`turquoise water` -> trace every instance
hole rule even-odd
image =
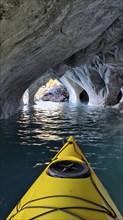
[[[0,212],[0,219],[4,220],[29,187],[42,171],[46,165],[56,153],[62,145],[62,140],[68,138],[70,134],[73,136],[79,146],[83,151],[88,160],[107,190],[120,211],[123,213],[123,190],[122,186],[123,182],[123,127],[122,123],[123,121],[123,114],[120,114],[117,110],[109,108],[95,108],[80,104],[81,105],[75,105],[64,103],[41,102],[40,105],[35,105],[34,107],[26,108],[26,107],[15,116],[7,120],[1,120],[0,125],[0,162],[1,164],[0,169],[1,179]]]

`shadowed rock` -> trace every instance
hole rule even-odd
[[[35,0],[26,0],[28,1],[20,0],[1,0],[1,10],[0,15],[1,21],[1,54],[0,93],[0,118],[7,118],[16,112],[19,108],[19,104],[24,91],[37,79],[44,74],[49,68],[53,68],[61,78],[65,71],[72,67],[79,66],[88,62],[88,60],[96,54],[108,50],[108,48],[114,45],[122,39],[123,33],[122,15],[123,9],[122,0],[113,1],[101,0],[88,0],[84,1],[78,0],[60,0],[62,1],[54,0],[41,0],[43,1]],[[122,51],[120,51],[118,60],[122,59],[121,56]]]

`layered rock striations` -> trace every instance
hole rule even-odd
[[[122,51],[123,25],[122,20],[123,8],[123,4],[122,0],[113,1],[111,0],[88,0],[84,1],[78,0],[26,0],[1,0],[0,24],[1,30],[1,58],[0,87],[0,118],[6,118],[12,115],[19,109],[21,97],[22,97],[24,92],[35,80],[44,75],[51,68],[60,78],[69,69],[85,65],[89,71],[89,76],[92,80],[94,85],[98,84],[100,93],[102,87],[108,88],[108,92],[104,94],[106,105],[115,103],[116,95],[123,84],[122,83],[123,74],[122,69]],[[95,81],[95,75],[99,72],[100,77],[103,78],[104,84],[99,85],[101,81]],[[101,75],[103,73],[107,77],[110,75],[109,79],[110,85],[104,79]],[[100,58],[95,60],[96,64],[90,63],[96,55]],[[104,70],[109,64],[110,74]],[[95,73],[92,70],[93,65],[97,65]],[[115,52],[110,51],[114,46]],[[118,91],[114,92],[113,87]],[[100,59],[104,63],[100,64]],[[113,102],[111,100],[115,97]],[[92,67],[89,69],[89,65]]]
[[[82,65],[79,67],[73,68],[65,73],[64,76],[66,84],[67,87],[70,88],[69,83],[67,83],[68,79],[74,81],[72,82],[76,83],[76,89],[74,85],[74,90],[75,90],[77,94],[77,84],[80,91],[80,88],[86,91],[89,97],[89,102],[88,104],[93,106],[112,106],[116,104],[120,101],[121,101],[122,96],[122,92],[123,80],[123,60],[118,58],[116,60],[115,55],[115,50],[116,46],[115,44],[115,48],[108,52],[108,54],[106,53],[101,54],[101,53],[96,55],[91,59],[89,63]],[[120,50],[119,53],[117,48],[117,56],[121,58],[120,54],[119,56]],[[120,46],[123,46],[123,42],[120,42]],[[77,99],[78,98],[76,98],[75,103]],[[71,92],[72,94],[72,89]]]

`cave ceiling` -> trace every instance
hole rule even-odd
[[[17,109],[21,98],[24,92],[32,82],[45,73],[47,70],[52,68],[60,78],[69,68],[79,66],[89,62],[96,54],[105,55],[106,59],[119,65],[119,60],[122,59],[122,52],[121,48],[123,35],[123,4],[122,0],[113,1],[113,0],[64,0],[17,0],[1,0],[0,6],[1,6],[0,16],[1,38],[1,63],[0,82],[1,86],[0,91],[0,97],[1,117],[7,117],[13,114]],[[115,44],[118,49],[118,61],[116,60],[116,56],[112,56],[111,52],[115,49]],[[108,57],[107,54],[111,54]]]

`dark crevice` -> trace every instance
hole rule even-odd
[[[117,102],[119,103],[122,97],[122,92],[121,89],[117,97]]]
[[[84,90],[80,93],[80,97],[79,95],[80,99],[80,100],[83,104],[84,103],[88,104],[89,100],[89,97],[86,91]]]

